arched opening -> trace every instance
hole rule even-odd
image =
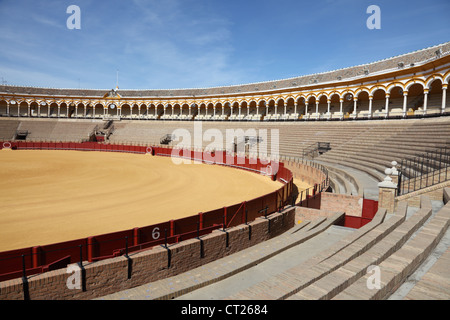
[[[376,118],[382,118],[386,116],[385,108],[386,104],[386,94],[384,90],[382,89],[378,89],[373,92],[372,109],[372,116]]]
[[[259,116],[256,111],[257,104],[255,100],[254,102],[253,100],[249,102],[247,106],[248,112],[248,114],[246,118],[244,119],[250,121],[254,121],[259,120]]]
[[[158,104],[156,107],[156,119],[161,119],[162,115],[163,117],[164,111],[164,105],[162,104]]]
[[[156,119],[156,106],[153,104],[149,104],[151,105],[148,105],[147,115],[147,119],[153,120]]]
[[[240,115],[238,115],[238,120],[244,120],[248,117],[249,113],[249,110],[248,105],[246,101],[244,101],[240,103]]]
[[[285,111],[284,105],[285,107],[285,103],[284,99],[278,99],[276,102],[275,107],[273,120],[277,120],[284,119],[284,113],[285,115],[284,109]]]
[[[128,104],[124,104],[120,107],[120,111],[119,112],[121,116],[121,118],[126,119],[131,117],[131,106]]]
[[[40,116],[43,117],[49,117],[49,106],[47,102],[43,101],[41,101],[40,103],[39,101],[40,109]]]
[[[27,105],[27,110],[25,113],[24,110],[24,102],[23,102],[20,104],[19,113],[20,116],[24,116],[39,117],[40,115],[40,107],[38,103],[34,101],[30,103],[29,108],[30,111],[29,112],[30,114],[28,115],[28,107]]]
[[[265,100],[261,100],[257,103],[256,108],[256,116],[260,122],[263,118],[266,113],[266,102]]]
[[[138,118],[141,119],[145,119],[147,116],[147,105],[145,104],[141,104],[138,108]]]
[[[352,93],[350,92],[348,92],[343,95],[343,100],[342,105],[343,103],[343,114],[344,118],[349,118],[352,113],[353,115],[354,109],[354,97]]]
[[[314,113],[314,118],[319,119],[323,117],[327,112],[328,106],[327,100],[328,102],[328,100],[326,95],[322,94],[319,98],[318,101],[319,103],[317,108],[317,110],[315,106]],[[317,104],[316,105],[317,107]]]
[[[295,112],[295,101],[293,98],[290,98],[286,99],[286,104],[285,102],[286,108],[286,115],[284,118],[284,120],[292,120]]]
[[[407,114],[408,116],[412,116],[416,114],[422,115],[423,113],[424,99],[424,88],[422,84],[420,83],[416,83],[409,87],[408,91],[407,110]]]
[[[401,117],[403,114],[403,88],[399,86],[395,86],[391,88],[390,87],[389,94],[390,92],[389,103],[389,116],[392,117]]]
[[[297,115],[298,113],[297,119],[300,118],[300,119],[304,118],[304,116],[306,109],[306,101],[304,97],[299,97],[297,100]]]
[[[58,117],[58,104],[55,102],[51,102],[49,105],[49,117]]]
[[[357,118],[368,118],[369,116],[369,103],[370,105],[369,97],[369,93],[366,91],[362,91],[358,93],[357,98],[358,98],[357,105]]]
[[[214,104],[212,103],[208,103],[206,106],[206,110],[204,119],[207,120],[211,120],[213,118],[214,114]]]
[[[305,113],[305,119],[310,119],[315,112],[316,104],[316,97],[314,96],[310,96],[307,100],[306,108]]]
[[[0,116],[7,116],[9,112],[8,107],[8,103],[4,100],[0,100]]]
[[[427,114],[434,114],[439,113],[441,112],[442,104],[443,91],[442,88],[442,82],[440,79],[436,79],[431,82],[429,86],[429,90],[427,100]],[[450,107],[447,102],[446,106],[447,106],[448,109]]]

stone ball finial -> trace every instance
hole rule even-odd
[[[385,168],[385,174],[387,175],[391,175],[392,173],[392,169],[391,168],[387,168],[386,170]]]
[[[392,161],[391,164],[393,167],[396,167],[398,163],[396,161]]]

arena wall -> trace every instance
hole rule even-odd
[[[71,269],[61,269],[30,277],[24,281],[22,278],[0,282],[0,300],[21,300],[25,299],[40,300],[81,300],[92,299],[161,279],[183,273],[272,238],[292,228],[295,224],[295,208],[291,207],[279,213],[275,213],[265,218],[258,218],[251,223],[237,226],[226,230],[217,230],[198,239],[191,239],[167,247],[161,246],[141,252],[92,263],[83,262],[83,269],[80,273],[82,278],[80,288],[69,289],[74,272],[66,272]]]

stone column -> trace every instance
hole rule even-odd
[[[340,98],[340,119],[342,120],[344,118],[343,111],[343,102],[344,102],[343,98]]]
[[[331,100],[328,99],[327,102],[327,114],[329,119],[331,118],[331,114],[330,110],[331,106]]]
[[[445,85],[442,85],[442,106],[441,113],[444,113],[446,108],[446,96],[447,84],[443,84]]]
[[[373,100],[373,96],[370,96],[369,99],[369,111],[368,118],[371,119],[372,115]]]
[[[306,102],[305,105],[305,118],[308,119],[308,102]]]
[[[424,117],[427,113],[427,111],[428,97],[429,89],[424,89],[424,95],[423,112]]]
[[[385,118],[388,118],[389,114],[389,102],[390,94],[386,93],[386,97],[385,110]]]
[[[404,98],[403,103],[403,109],[402,116],[405,117],[406,117],[407,111],[407,101],[408,93],[409,92],[405,91],[403,93]]]
[[[354,97],[354,108],[353,112],[355,120],[357,117],[357,104],[358,98]]]
[[[316,101],[316,120],[320,119],[319,118],[319,114],[318,111],[319,101]]]
[[[396,184],[392,182],[390,175],[392,174],[392,169],[386,169],[385,171],[386,177],[383,182],[378,183],[379,191],[379,195],[378,204],[379,208],[385,208],[387,211],[387,213],[394,213],[395,207],[395,197],[397,188]]]

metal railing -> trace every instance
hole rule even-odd
[[[450,146],[447,145],[424,153],[413,158],[403,160],[400,164],[397,193],[397,196],[403,195],[447,181],[450,177]]]

